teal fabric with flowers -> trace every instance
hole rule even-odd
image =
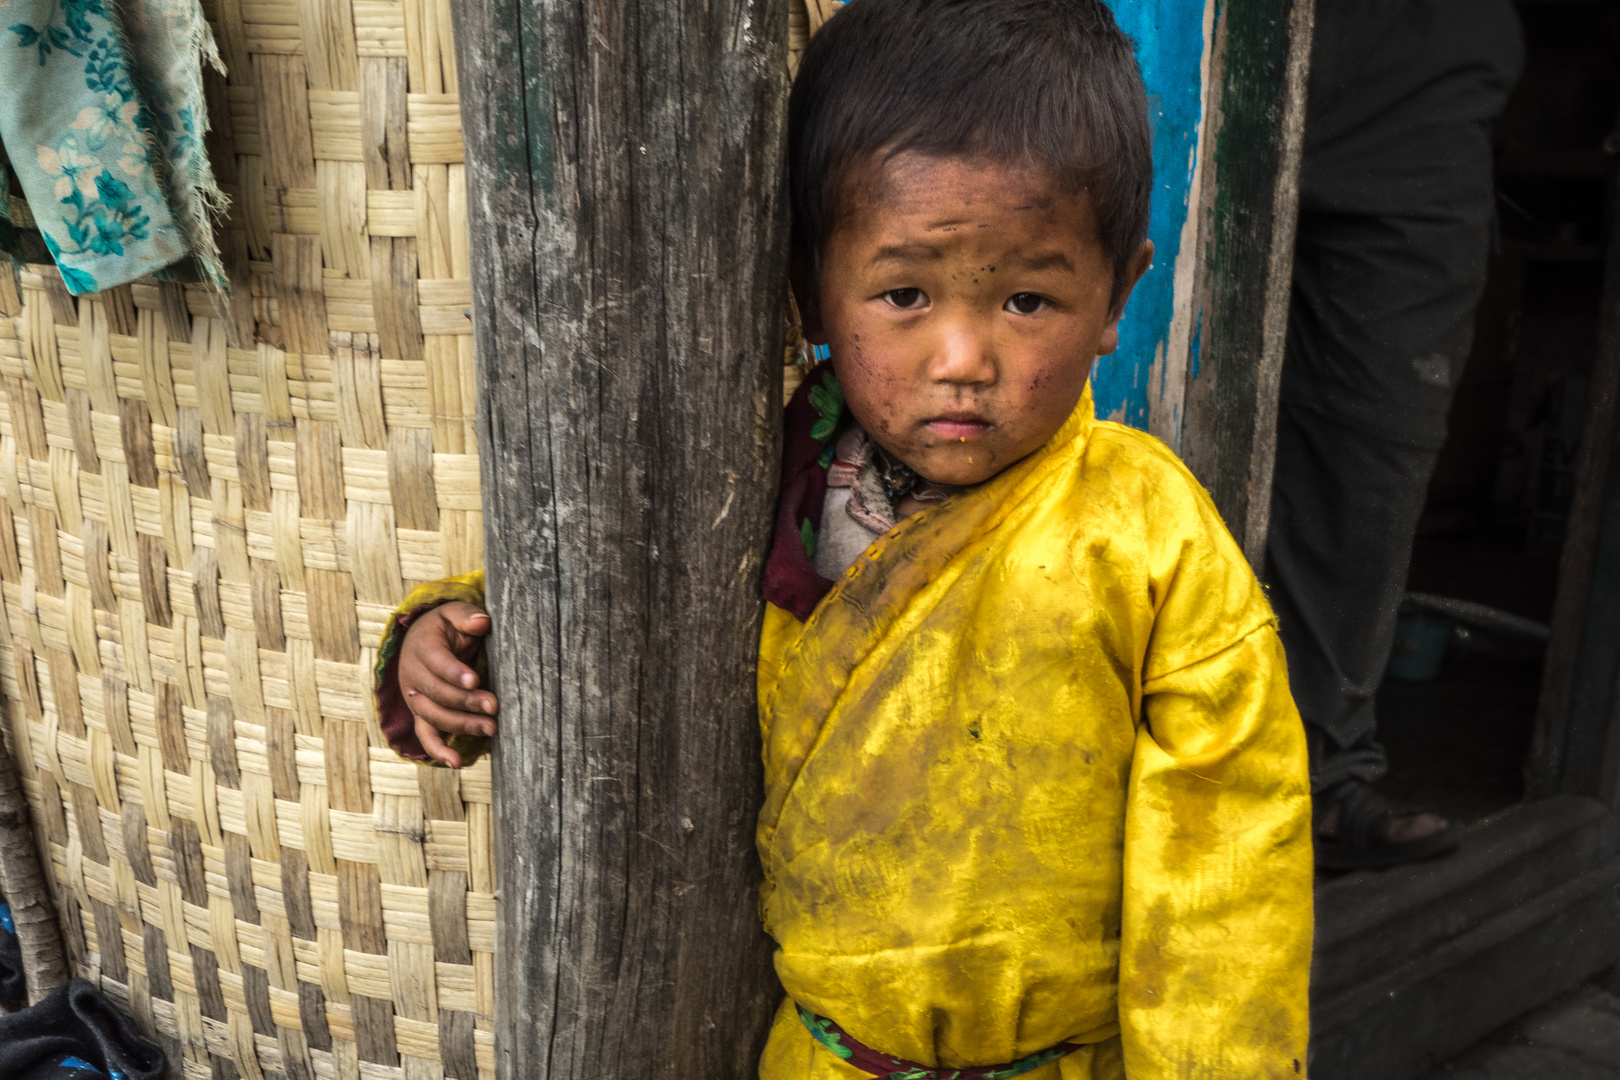
[[[195,0],[0,0],[0,139],[32,220],[26,223],[1,199],[0,241],[20,229],[38,230],[71,293],[84,295],[151,275],[169,280],[206,282],[223,294],[227,284],[212,232],[212,218],[223,206],[203,145],[206,123],[201,64],[220,66],[211,31]],[[12,243],[12,257],[28,257]]]

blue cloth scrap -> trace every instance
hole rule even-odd
[[[105,1077],[109,1080],[127,1080],[126,1075],[114,1067],[104,1071],[80,1057],[71,1055],[66,1057],[59,1063],[59,1067],[75,1072],[87,1072],[97,1077]],[[73,1078],[73,1080],[83,1080],[83,1078]]]
[[[202,141],[206,126],[201,67],[205,61],[222,70],[211,32],[197,0],[25,0],[9,0],[0,11],[0,137],[32,218],[71,293],[80,296],[152,275],[171,280],[207,282],[222,296],[227,282],[212,231],[212,217],[224,208]],[[13,227],[22,227],[8,200],[0,204],[0,215]]]
[[[20,941],[16,935],[14,923],[9,904],[0,901],[0,1003],[11,1009],[19,1008],[26,1003],[27,987],[22,960]]]

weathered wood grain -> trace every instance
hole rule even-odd
[[[39,1002],[68,980],[70,974],[57,921],[56,910],[40,868],[40,861],[27,803],[4,740],[0,738],[0,890],[10,907],[21,951],[23,968],[30,1003]]]
[[[1214,34],[1207,138],[1213,138],[1212,167],[1204,169],[1200,230],[1207,259],[1196,288],[1203,329],[1194,377],[1188,384],[1181,456],[1209,491],[1252,565],[1260,567],[1264,556],[1275,449],[1276,417],[1290,296],[1308,68],[1315,0],[1266,0],[1254,4],[1223,5]]]
[[[468,177],[480,431],[494,686],[504,702],[493,767],[500,902],[495,995],[498,1078],[750,1078],[779,992],[758,920],[753,830],[761,782],[753,687],[761,573],[778,454],[786,240],[783,182],[787,20],[784,0],[637,0],[605,5],[544,0],[463,0],[454,9]]]
[[[1486,920],[1380,974],[1313,1005],[1313,1043],[1309,1074],[1319,1080],[1410,1080],[1425,1073],[1496,1028],[1620,960],[1620,858],[1611,858],[1557,887]]]
[[[1620,458],[1620,228],[1611,228],[1599,314],[1599,348],[1590,379],[1589,404],[1580,442],[1575,488],[1561,560],[1534,738],[1526,767],[1527,791],[1534,796],[1565,790],[1599,796],[1613,808],[1620,800],[1620,644]],[[1610,206],[1620,206],[1620,169],[1611,169]]]
[[[1390,971],[1550,892],[1620,853],[1620,820],[1597,800],[1561,793],[1545,799],[1521,803],[1467,826],[1463,847],[1452,857],[1378,871],[1356,872],[1317,884],[1314,955],[1311,989],[1314,1002],[1322,1003],[1380,980]]]

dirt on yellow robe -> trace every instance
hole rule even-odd
[[[1030,1080],[1298,1077],[1304,1069],[1312,924],[1312,867],[1306,751],[1270,606],[1204,490],[1162,443],[1127,427],[1092,420],[1090,394],[1045,448],[986,483],[906,520],[866,551],[802,621],[774,604],[767,611],[758,676],[767,788],[756,840],[766,873],[761,907],[788,997],[874,1049],[932,1067],[1008,1063],[1067,1040],[1089,1044],[1063,1060],[1022,1074]],[[864,1076],[814,1039],[789,1002],[781,1007],[760,1067],[761,1080],[840,1080]]]

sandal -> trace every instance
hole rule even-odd
[[[1398,817],[1431,811],[1397,805],[1365,781],[1350,778],[1313,798],[1313,828],[1316,866],[1320,869],[1335,870],[1378,869],[1435,858],[1452,852],[1461,844],[1462,828],[1456,822],[1429,836],[1403,843],[1391,843],[1388,838],[1389,825]],[[1334,835],[1326,837],[1320,833],[1320,825],[1335,806],[1339,811]]]

